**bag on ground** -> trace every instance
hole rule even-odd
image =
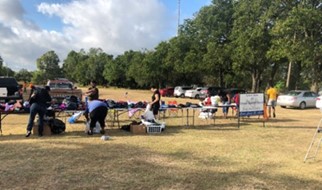
[[[93,129],[93,133],[96,134],[100,133],[101,127],[99,123],[98,121]],[[90,121],[88,121],[87,123],[86,121],[85,132],[86,134],[90,129]]]
[[[66,127],[65,123],[61,120],[57,119],[52,119],[50,120],[49,121],[49,125],[53,134],[59,134],[64,132],[66,128]]]
[[[69,124],[70,122],[71,124],[76,122],[81,116],[82,114],[83,116],[84,111],[80,111],[75,113],[68,119]]]

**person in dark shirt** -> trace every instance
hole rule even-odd
[[[157,118],[160,107],[161,98],[159,90],[154,85],[152,88],[151,86],[151,90],[153,93],[152,98],[152,102],[150,103],[152,111],[155,117],[156,118]]]
[[[97,85],[96,81],[92,80],[94,81],[91,81],[91,86],[85,94],[88,98],[90,100],[98,100],[99,98],[99,91],[97,87],[95,86]]]
[[[49,86],[44,87],[46,88],[38,89],[33,91],[33,94],[31,94],[30,101],[31,105],[30,108],[30,112],[29,121],[27,126],[27,130],[26,137],[29,137],[31,134],[31,132],[34,122],[35,117],[38,113],[39,119],[39,121],[38,126],[39,124],[38,131],[38,135],[41,136],[42,136],[43,132],[43,128],[44,122],[43,123],[44,116],[46,112],[48,103],[52,102],[50,101],[52,100],[50,95],[49,94],[50,89]]]
[[[35,91],[36,89],[37,88],[33,85],[30,85],[30,93],[28,99],[29,103],[31,100],[32,102],[31,97]]]
[[[232,92],[228,91],[226,93],[223,91],[219,91],[219,96],[221,97],[221,101],[222,101],[224,108],[223,106],[223,110],[224,118],[227,118],[229,109],[229,105],[231,104],[231,93]]]
[[[105,119],[107,115],[108,110],[107,105],[105,102],[98,100],[91,100],[93,101],[89,101],[88,106],[86,109],[84,114],[87,121],[90,121],[90,130],[88,131],[88,135],[93,135],[93,130],[96,125],[97,122],[99,122],[101,129],[100,133],[103,134],[105,134],[105,129],[104,131],[105,125]]]

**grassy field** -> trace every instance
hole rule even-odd
[[[0,158],[1,162],[0,171],[0,189],[7,189],[153,189],[317,189],[321,189],[322,175],[322,152],[315,159],[304,164],[303,160],[307,149],[322,115],[318,109],[310,109],[302,110],[277,108],[277,118],[267,121],[264,128],[262,120],[255,117],[242,120],[240,129],[237,128],[237,120],[233,118],[225,119],[221,118],[222,113],[218,112],[215,126],[212,121],[201,120],[195,117],[195,126],[185,126],[185,120],[180,117],[167,117],[165,121],[168,128],[159,135],[133,135],[128,132],[120,130],[116,126],[112,127],[110,121],[107,132],[112,139],[105,141],[100,140],[101,135],[87,136],[84,132],[84,123],[68,124],[65,134],[40,137],[34,136],[24,138],[28,115],[8,115],[2,122],[3,133],[0,137]],[[151,100],[151,92],[142,90],[132,90],[108,88],[100,88],[101,98],[118,100],[145,101]],[[180,103],[197,101],[189,99],[176,99]],[[129,119],[125,113],[122,117],[123,123],[129,123]],[[163,98],[166,102],[176,98]]]

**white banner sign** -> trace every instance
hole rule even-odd
[[[257,93],[255,94],[240,94],[240,100],[239,111],[240,116],[261,115],[263,115],[264,111],[263,109],[264,99],[264,94],[262,93]]]

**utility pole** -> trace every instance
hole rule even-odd
[[[8,78],[8,69],[7,64],[8,63],[4,62],[3,61],[4,69],[6,69],[6,74]]]
[[[177,37],[179,35],[179,31],[180,21],[180,0],[178,0],[178,17],[177,30]]]

